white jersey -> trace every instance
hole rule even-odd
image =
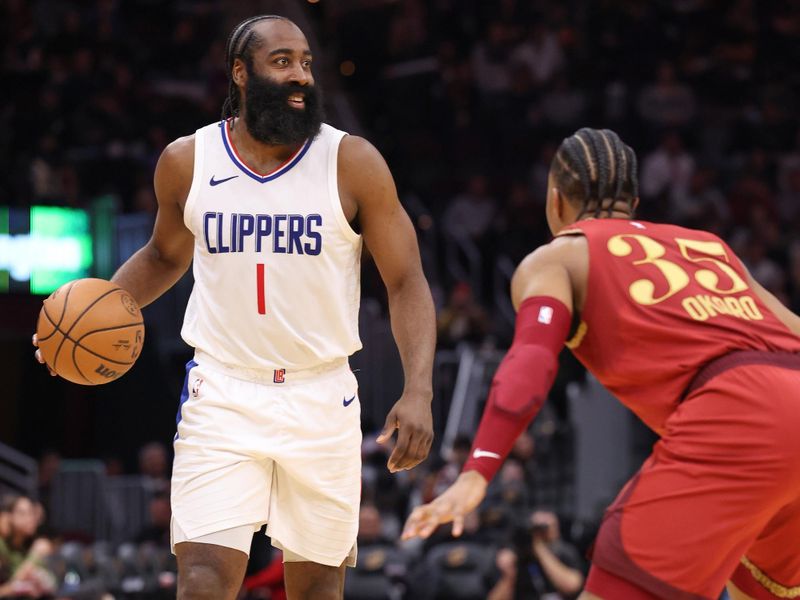
[[[204,127],[196,131],[193,181],[184,208],[184,222],[195,237],[193,271],[195,284],[187,306],[182,332],[183,339],[198,351],[228,365],[261,370],[304,369],[347,357],[362,347],[358,333],[361,237],[352,230],[344,214],[338,192],[337,177],[338,146],[345,133],[326,124],[287,161],[269,174],[259,174],[244,164],[231,141],[229,120]]]

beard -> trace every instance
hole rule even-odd
[[[321,91],[316,85],[302,85],[295,83],[278,83],[267,77],[258,76],[253,70],[252,65],[247,65],[248,79],[245,91],[245,104],[246,108],[244,118],[248,131],[257,140],[268,145],[297,145],[317,135],[324,119],[324,111],[322,106]],[[289,105],[288,98],[297,92],[304,95],[304,109],[296,109]]]

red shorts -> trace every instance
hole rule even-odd
[[[762,357],[756,364],[739,365],[715,375],[689,394],[666,422],[666,432],[636,476],[623,489],[607,511],[596,542],[587,590],[605,599],[647,597],[674,600],[717,599],[729,578],[740,589],[756,599],[800,598],[800,369],[800,356],[779,367]]]

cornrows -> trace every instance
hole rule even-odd
[[[241,58],[246,61],[250,59],[252,47],[251,43],[255,38],[257,43],[261,43],[257,35],[253,30],[253,26],[260,21],[271,19],[289,20],[277,15],[261,15],[246,19],[238,24],[232,31],[228,38],[226,46],[226,65],[228,81],[228,95],[222,107],[221,120],[238,116],[241,104],[239,90],[232,78],[232,69],[236,58]]]
[[[580,201],[582,205],[579,217],[584,215],[594,202],[594,216],[599,218],[604,210],[611,216],[616,201],[625,201],[632,210],[632,202],[638,195],[637,163],[635,154],[631,148],[622,142],[616,133],[608,129],[601,130],[582,128],[571,137],[564,139],[553,160],[551,168],[560,190],[570,199]]]

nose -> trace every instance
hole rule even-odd
[[[304,86],[313,82],[313,78],[309,70],[303,68],[302,62],[295,62],[290,72],[289,81],[293,83],[297,83]]]

